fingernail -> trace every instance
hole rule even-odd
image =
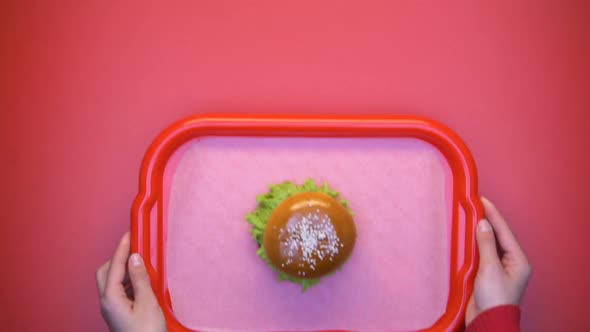
[[[143,262],[141,256],[137,253],[135,253],[130,256],[131,265],[135,267],[141,266]]]
[[[488,232],[492,230],[491,226],[487,220],[485,219],[483,219],[479,221],[478,226],[478,230],[481,232]]]
[[[483,196],[481,196],[481,199],[483,203],[489,204],[493,205],[493,204],[487,197]]]

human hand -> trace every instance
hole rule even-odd
[[[477,228],[477,240],[480,258],[479,269],[476,276],[473,293],[468,304],[466,315],[466,326],[470,323],[481,313],[496,306],[512,304],[518,305],[525,291],[532,272],[531,267],[526,256],[499,210],[488,200],[482,197],[486,218],[479,221]]]
[[[166,324],[164,316],[151,287],[150,280],[146,268],[140,255],[136,253],[129,256],[130,250],[130,244],[129,233],[126,233],[121,240],[112,259],[101,266],[96,273],[97,284],[100,300],[101,312],[111,332],[166,332]],[[128,269],[128,275],[126,271],[126,265]]]

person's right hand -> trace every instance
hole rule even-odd
[[[480,258],[479,269],[476,276],[473,294],[468,304],[466,315],[466,326],[470,323],[480,314],[486,310],[500,305],[518,305],[525,291],[532,272],[531,266],[526,256],[503,217],[498,210],[489,200],[482,198],[485,211],[486,219],[482,219],[477,226],[477,241]]]

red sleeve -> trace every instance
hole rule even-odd
[[[512,305],[504,305],[489,309],[478,315],[466,328],[465,332],[520,332],[520,310],[518,306]]]

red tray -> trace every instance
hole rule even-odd
[[[360,117],[354,118],[278,117],[196,116],[177,122],[161,133],[147,151],[140,171],[140,189],[132,208],[132,251],[141,253],[144,258],[152,280],[152,285],[165,314],[170,331],[191,331],[177,320],[172,304],[166,270],[167,208],[169,175],[167,171],[174,155],[190,142],[207,137],[294,138],[369,139],[410,138],[428,143],[441,153],[448,165],[452,188],[448,198],[450,218],[449,239],[450,258],[448,294],[445,311],[432,326],[421,329],[421,331],[455,331],[461,327],[468,298],[471,292],[477,261],[475,237],[475,224],[483,214],[477,191],[477,176],[474,162],[466,146],[457,135],[447,128],[430,120],[414,117]]]

